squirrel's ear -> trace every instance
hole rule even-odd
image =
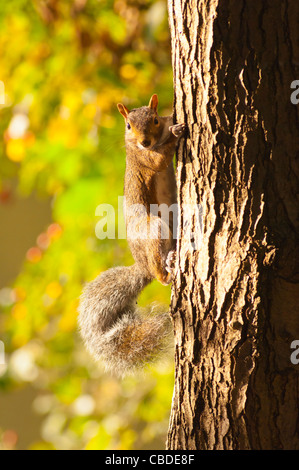
[[[117,106],[120,113],[121,113],[125,120],[126,120],[129,113],[129,111],[127,107],[121,103],[118,103]]]
[[[155,93],[151,98],[149,102],[149,107],[156,112],[157,112],[158,102],[158,97]]]

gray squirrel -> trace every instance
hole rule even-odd
[[[153,213],[152,209],[153,205],[165,204],[169,207],[176,202],[176,184],[173,163],[173,158],[178,140],[184,133],[185,124],[173,124],[173,116],[161,117],[157,114],[158,98],[156,93],[150,98],[149,105],[130,110],[122,104],[117,105],[125,121],[126,168],[124,186],[125,215],[128,243],[135,261],[133,266],[112,268],[101,274],[84,288],[79,305],[79,328],[87,349],[95,358],[104,362],[106,368],[119,375],[130,373],[155,359],[165,347],[165,339],[169,336],[170,324],[169,314],[141,315],[136,306],[136,300],[140,292],[155,278],[165,286],[172,281],[172,273],[175,256],[175,243],[171,218],[168,225],[159,214]],[[154,228],[155,236],[144,237],[145,229],[147,235],[149,226]],[[168,236],[161,235],[168,232]]]

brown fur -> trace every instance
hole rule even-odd
[[[168,207],[176,202],[176,189],[173,165],[172,161],[177,141],[184,129],[183,125],[173,126],[172,116],[160,118],[157,113],[158,95],[153,95],[148,106],[129,111],[122,103],[117,106],[124,118],[126,125],[126,168],[124,188],[125,202],[125,212],[128,242],[135,261],[134,266],[113,268],[103,273],[86,287],[82,295],[79,310],[79,324],[87,349],[98,359],[102,359],[107,367],[122,375],[152,360],[163,349],[169,330],[169,319],[167,314],[142,317],[136,310],[135,305],[137,296],[144,287],[156,277],[164,285],[171,283],[171,275],[168,271],[166,263],[167,257],[175,247],[173,236],[172,217],[167,223],[158,214],[154,214],[151,205],[165,203]],[[164,234],[168,232],[168,236],[163,239]]]

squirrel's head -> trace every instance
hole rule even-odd
[[[154,94],[149,101],[149,105],[130,110],[124,105],[120,103],[117,106],[119,111],[125,119],[126,127],[126,139],[127,139],[133,142],[141,149],[152,149],[159,141],[163,131],[163,124],[157,112],[158,102],[158,98],[156,94]]]

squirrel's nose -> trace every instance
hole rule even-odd
[[[144,147],[149,147],[151,143],[151,141],[147,139],[146,139],[142,141],[141,140],[141,145]]]

